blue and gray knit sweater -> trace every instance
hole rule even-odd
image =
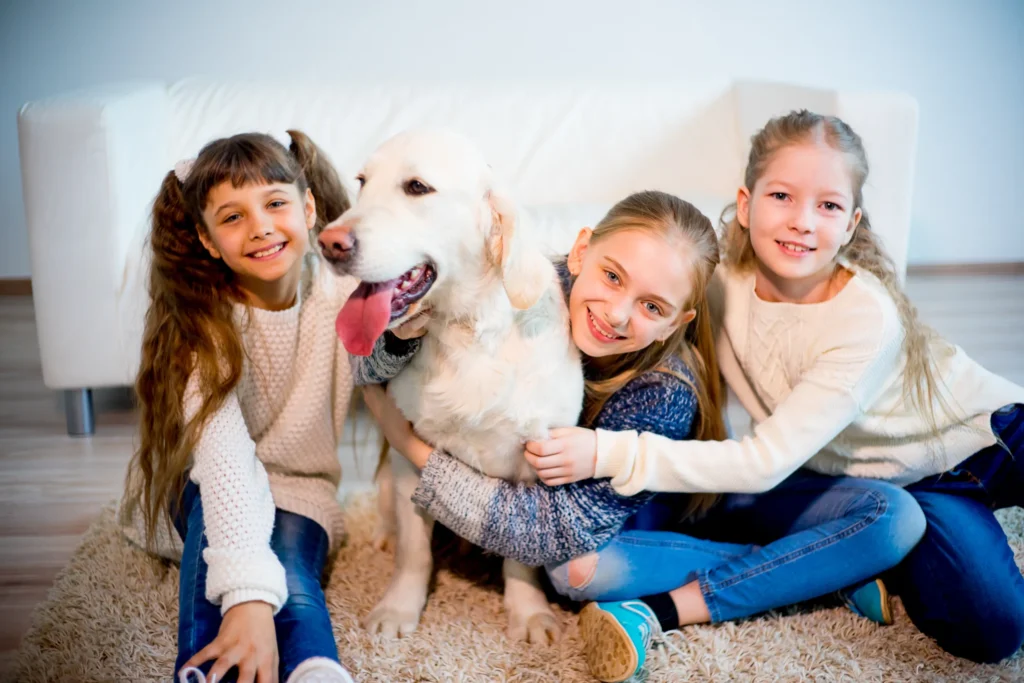
[[[534,566],[557,564],[601,548],[620,530],[624,522],[648,502],[654,494],[625,497],[616,493],[607,479],[591,479],[557,487],[517,483],[489,477],[442,451],[432,452],[412,500],[456,534],[489,551]],[[697,399],[689,384],[669,372],[654,370],[635,378],[607,400],[592,427],[606,430],[650,432],[675,440],[691,438],[696,423]],[[380,383],[397,376],[419,348],[418,340],[402,341],[387,332],[378,341],[370,357],[352,357],[353,377],[357,385]],[[671,357],[665,364],[670,371],[692,379],[690,371],[679,358]],[[571,283],[567,270],[560,266],[559,273],[567,299]]]

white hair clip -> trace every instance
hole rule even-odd
[[[196,159],[194,158],[189,158],[178,161],[174,166],[174,172],[179,182],[183,184],[185,183],[195,163]]]

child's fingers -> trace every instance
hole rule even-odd
[[[545,458],[542,456],[538,456],[525,449],[524,451],[524,457],[528,463],[534,470],[539,472],[544,466]]]
[[[257,670],[256,683],[278,683],[278,663],[274,657],[261,663]]]
[[[399,338],[405,340],[420,337],[426,334],[426,326],[430,320],[430,308],[425,308],[394,330],[393,333]]]
[[[571,483],[575,480],[570,477],[566,475],[545,480],[542,480],[544,484],[550,487],[559,486]]]
[[[562,452],[564,447],[563,442],[553,439],[542,441],[528,441],[526,444],[526,450],[537,456],[548,456],[557,454]]]
[[[561,455],[539,456],[527,451],[523,453],[527,461],[535,471],[540,472],[548,471],[557,468],[561,468],[565,464]]]
[[[535,471],[539,471],[539,469],[543,463],[543,458],[538,456],[537,456],[528,450],[524,450],[523,453],[524,458],[527,462]]]
[[[539,478],[546,483],[548,483],[554,480],[563,479],[571,474],[571,470],[566,467],[559,467],[541,471],[538,472]]]
[[[257,670],[257,663],[250,657],[244,659],[238,663],[238,683],[255,683],[255,681]]]
[[[182,669],[193,667],[198,668],[208,661],[219,657],[221,653],[221,648],[217,640],[215,640],[194,655],[183,665]]]
[[[239,664],[242,658],[240,652],[232,648],[220,656],[213,665],[207,678],[207,681],[223,681],[228,671],[233,667]]]
[[[276,650],[271,656],[264,656],[260,658],[256,671],[255,683],[279,683],[278,671],[279,667],[279,659]]]

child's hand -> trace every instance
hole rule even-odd
[[[406,340],[420,337],[426,335],[426,325],[429,323],[431,310],[428,306],[424,306],[422,310],[392,331],[393,334],[400,339]]]
[[[279,661],[272,605],[261,601],[251,601],[234,605],[225,613],[217,637],[188,661],[183,668],[200,666],[211,659],[217,659],[205,680],[220,682],[232,667],[238,666],[238,683],[278,683],[278,671]]]
[[[549,486],[562,485],[594,477],[596,465],[596,433],[592,430],[574,427],[551,430],[548,440],[527,442],[525,456],[530,465],[536,470],[541,481]]]

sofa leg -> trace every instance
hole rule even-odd
[[[92,394],[91,389],[85,388],[83,389],[65,390],[65,402],[67,426],[69,436],[91,436],[95,430]]]

